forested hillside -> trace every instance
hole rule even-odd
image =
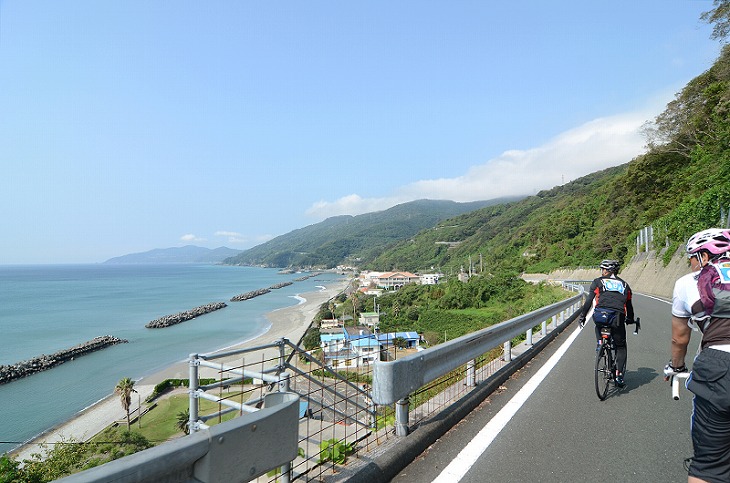
[[[293,231],[250,249],[234,257],[227,259],[224,263],[234,265],[259,265],[277,267],[302,267],[315,266],[329,268],[345,263],[354,264],[361,258],[371,259],[391,244],[400,240],[407,239],[424,229],[434,226],[439,221],[484,207],[519,198],[514,197],[509,199],[499,199],[467,203],[460,203],[442,200],[419,200],[395,206],[387,210],[354,216],[346,215],[329,218],[322,222]]]
[[[563,266],[593,265],[603,258],[625,259],[635,251],[635,238],[642,227],[652,225],[655,229],[655,249],[668,245],[667,253],[671,254],[695,231],[727,222],[730,200],[730,48],[726,45],[715,64],[688,84],[646,130],[649,148],[647,153],[622,166],[596,173],[514,203],[486,208],[445,221],[388,251],[364,262],[363,267],[382,270],[395,269],[418,271],[437,267],[446,273],[467,267],[470,259],[476,268],[499,266],[519,270],[539,272]]]

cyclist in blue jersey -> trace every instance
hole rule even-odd
[[[616,365],[615,384],[619,387],[625,387],[624,375],[626,367],[627,353],[625,323],[633,323],[634,313],[632,302],[632,292],[628,284],[622,279],[617,276],[620,265],[617,260],[603,260],[600,265],[601,271],[601,276],[593,280],[588,292],[588,296],[581,310],[578,322],[582,328],[585,324],[587,316],[593,306],[593,319],[595,323],[596,339],[600,340],[600,326],[610,326],[616,350]]]

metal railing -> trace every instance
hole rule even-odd
[[[384,444],[400,442],[418,424],[433,419],[479,386],[483,389],[515,365],[515,359],[523,361],[575,318],[582,296],[582,287],[571,286],[581,293],[566,300],[396,360],[360,367],[343,375],[286,339],[250,348],[220,353],[190,354],[189,422],[190,435],[67,478],[66,483],[121,481],[248,481],[256,478],[260,481],[274,481],[346,479],[347,468],[354,472],[360,458]],[[279,405],[287,414],[272,413]],[[269,413],[265,423],[258,420]],[[512,347],[519,338],[523,343]]]
[[[388,405],[396,403],[396,434],[400,436],[408,435],[409,411],[409,396],[421,388],[466,364],[466,385],[472,387],[476,385],[475,371],[478,363],[478,358],[498,347],[503,346],[503,362],[511,362],[511,340],[524,333],[528,345],[532,345],[533,327],[541,326],[541,335],[547,334],[547,319],[552,319],[552,329],[556,329],[558,322],[566,319],[566,313],[571,316],[582,299],[582,293],[568,299],[476,332],[460,337],[396,361],[375,363],[373,373],[373,401],[379,405]]]
[[[64,483],[128,483],[178,482],[225,483],[249,481],[294,459],[297,454],[297,435],[299,396],[292,393],[273,393],[267,395],[260,410],[176,440],[166,443],[59,480]]]

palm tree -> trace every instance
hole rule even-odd
[[[126,412],[127,423],[128,431],[130,428],[130,417],[131,395],[132,392],[137,392],[134,388],[135,383],[132,379],[127,377],[120,380],[115,387],[115,393],[120,396],[120,400],[122,407]]]
[[[187,435],[188,435],[190,431],[189,420],[189,409],[185,409],[184,411],[178,412],[176,422],[176,427]]]

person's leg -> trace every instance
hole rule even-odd
[[[619,326],[612,330],[612,334],[616,350],[616,365],[617,369],[622,375],[625,373],[627,360],[626,331],[626,327],[622,320],[620,321]]]
[[[693,368],[687,388],[694,393],[691,431],[694,453],[689,472],[689,481],[725,482],[730,481],[730,353],[705,348],[694,361]]]

